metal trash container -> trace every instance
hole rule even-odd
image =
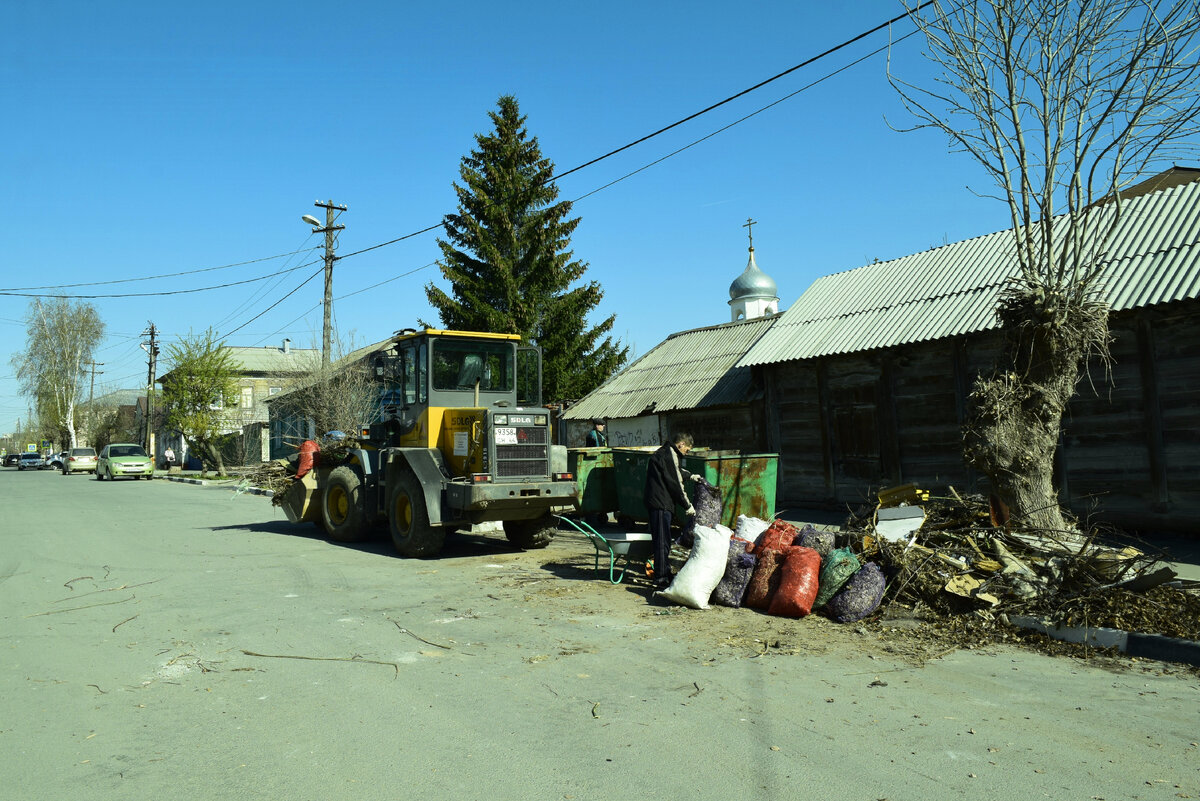
[[[619,509],[616,477],[612,449],[607,447],[572,448],[568,452],[568,470],[574,474],[577,485],[577,511],[584,515],[606,515]]]
[[[714,450],[696,449],[683,458],[683,467],[690,472],[702,475],[711,484],[720,489],[722,500],[722,524],[733,528],[739,514],[767,520],[774,519],[778,472],[778,454],[743,454],[735,450]]]
[[[658,446],[634,447],[613,448],[612,452],[617,498],[617,511],[618,521],[624,523],[636,522],[643,523],[648,522],[649,514],[644,502],[644,493],[649,461]]]

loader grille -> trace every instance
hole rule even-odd
[[[495,474],[497,478],[528,477],[544,477],[548,475],[548,465],[547,428],[541,427],[517,428],[518,444],[496,445],[496,465]]]

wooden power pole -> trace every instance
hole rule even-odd
[[[326,214],[324,227],[314,227],[314,233],[325,233],[324,304],[322,350],[322,365],[326,368],[330,365],[332,297],[332,279],[333,265],[337,258],[335,254],[335,232],[345,228],[341,225],[335,225],[336,212],[346,211],[348,206],[335,204],[331,200],[323,202],[318,200],[313,205],[325,209]]]

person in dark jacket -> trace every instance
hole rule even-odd
[[[683,469],[682,459],[693,447],[693,437],[685,432],[677,432],[669,445],[665,444],[655,451],[649,460],[644,495],[645,504],[649,512],[649,521],[654,550],[655,585],[663,589],[671,583],[672,575],[669,561],[670,545],[670,529],[675,506],[684,507],[688,516],[695,515],[695,510],[686,492],[686,481],[697,481],[701,478]]]
[[[598,419],[593,420],[593,429],[586,434],[585,447],[607,447],[608,443],[608,439],[605,430],[605,421]]]

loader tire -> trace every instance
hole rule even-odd
[[[502,522],[507,539],[514,545],[525,550],[545,548],[550,544],[557,530],[557,525],[552,513],[547,513],[540,517],[530,520],[509,520]]]
[[[396,550],[404,557],[428,557],[437,555],[443,548],[446,533],[444,527],[430,525],[423,488],[414,474],[406,472],[400,475],[390,493],[387,512],[389,530]]]
[[[369,532],[365,522],[365,511],[363,507],[362,479],[352,467],[343,465],[333,469],[329,474],[321,499],[321,520],[326,533],[330,539],[339,542],[357,542],[365,539]]]

